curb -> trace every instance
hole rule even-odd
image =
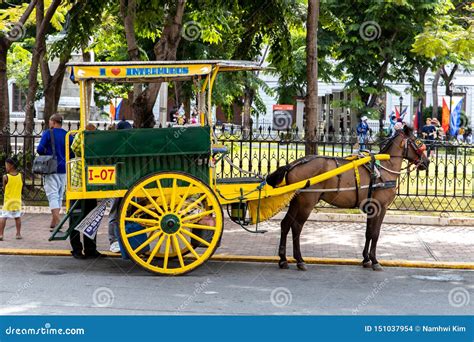
[[[470,226],[474,227],[474,218],[460,217],[421,216],[415,215],[386,215],[384,219],[384,224],[396,224],[419,225],[442,226]],[[311,213],[308,219],[309,221],[330,222],[366,223],[366,214],[352,214],[330,213]],[[23,212],[29,214],[50,214],[49,208],[41,206],[23,206]],[[282,220],[286,214],[286,212],[280,212],[269,220]],[[61,214],[65,214],[63,207],[61,210]],[[224,216],[228,218],[226,211]],[[108,208],[105,214],[108,215]]]
[[[435,262],[400,260],[380,260],[380,265],[387,267],[423,268],[442,269],[461,269],[474,270],[474,263],[466,262]],[[71,256],[70,250],[58,250],[28,249],[0,248],[0,255],[44,256]],[[236,262],[267,263],[277,263],[279,259],[277,256],[249,256],[231,255],[217,254],[211,257],[213,261]],[[360,266],[362,262],[358,259],[342,258],[322,258],[308,257],[304,259],[307,264],[326,265],[345,265]],[[120,258],[120,254],[103,251],[101,253],[110,257]],[[295,263],[294,258],[289,258],[289,263]]]

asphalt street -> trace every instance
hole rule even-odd
[[[188,275],[177,277],[164,277],[151,274],[137,267],[131,262],[119,259],[106,258],[94,261],[60,257],[0,256],[0,314],[104,314],[108,315],[153,314],[173,315],[214,314],[258,315],[263,314],[302,314],[377,315],[396,314],[464,315],[473,313],[474,271],[456,270],[387,268],[382,273],[354,266],[332,266],[308,265],[308,272],[297,271],[294,264],[289,270],[279,270],[276,264],[262,263],[240,263],[208,262]]]

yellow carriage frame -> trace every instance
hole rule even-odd
[[[223,220],[222,205],[255,201],[271,197],[291,194],[300,189],[323,181],[372,161],[370,156],[357,159],[335,169],[307,180],[273,189],[264,181],[221,184],[216,183],[215,167],[209,166],[209,180],[208,185],[196,178],[181,172],[159,172],[142,178],[129,190],[88,191],[86,185],[86,168],[83,139],[81,146],[81,188],[71,188],[71,164],[69,148],[66,148],[67,172],[67,182],[66,199],[68,210],[70,201],[92,199],[123,198],[120,214],[120,233],[123,246],[134,261],[146,269],[155,273],[173,275],[186,273],[204,263],[213,253],[219,244],[223,228]],[[218,72],[252,71],[263,70],[262,66],[254,62],[238,61],[208,60],[203,61],[106,62],[69,64],[71,79],[79,84],[80,96],[80,130],[69,132],[65,140],[68,147],[70,134],[80,134],[84,131],[89,119],[89,85],[94,82],[141,83],[180,81],[197,78],[199,82],[200,115],[204,116],[200,124],[212,126],[212,91]],[[128,232],[126,226],[127,222],[141,224],[144,228],[136,232]],[[133,246],[129,239],[146,233],[145,241],[141,241],[140,246]],[[374,156],[378,160],[386,160],[391,157],[382,154]],[[209,137],[211,145],[216,142],[211,128]],[[206,110],[202,107],[203,95],[207,96]],[[211,223],[201,224],[202,219],[211,217]],[[199,247],[205,250],[200,254],[196,251]],[[163,187],[163,180],[172,186]],[[201,211],[194,212],[198,206],[202,207]],[[147,253],[143,253],[147,246],[150,247]],[[174,262],[177,266],[169,266]],[[142,202],[135,200],[141,198]]]

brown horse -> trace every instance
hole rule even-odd
[[[368,214],[367,219],[365,247],[362,254],[364,267],[371,267],[375,270],[383,270],[376,258],[376,248],[382,222],[384,218],[387,208],[394,198],[396,193],[395,183],[399,177],[403,159],[407,159],[410,164],[415,164],[418,169],[427,170],[429,162],[426,152],[426,146],[414,136],[411,128],[405,126],[391,138],[382,142],[380,153],[385,153],[391,156],[390,160],[381,161],[379,166],[373,166],[380,171],[376,172],[370,167],[362,166],[358,167],[360,181],[357,182],[356,170],[347,172],[315,185],[299,193],[292,199],[287,213],[281,223],[281,236],[279,248],[279,267],[283,269],[289,268],[286,256],[286,245],[288,233],[291,227],[293,239],[293,255],[297,262],[298,270],[307,270],[300,250],[300,235],[304,224],[307,220],[315,205],[321,200],[340,208],[360,208]],[[350,161],[340,158],[333,158],[312,156],[303,158],[285,166],[281,167],[267,177],[267,183],[275,187],[285,179],[288,185],[329,171]],[[370,190],[371,195],[369,199],[369,183],[376,185]],[[380,186],[384,184],[392,184],[392,187]]]

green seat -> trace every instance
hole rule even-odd
[[[115,166],[117,183],[113,185],[104,185],[86,184],[87,191],[128,189],[141,178],[159,171],[181,171],[186,172],[209,184],[209,160],[211,152],[210,133],[210,126],[196,127],[189,127],[158,128],[103,131],[84,131],[84,155],[86,167],[86,180],[87,178],[87,166]]]

